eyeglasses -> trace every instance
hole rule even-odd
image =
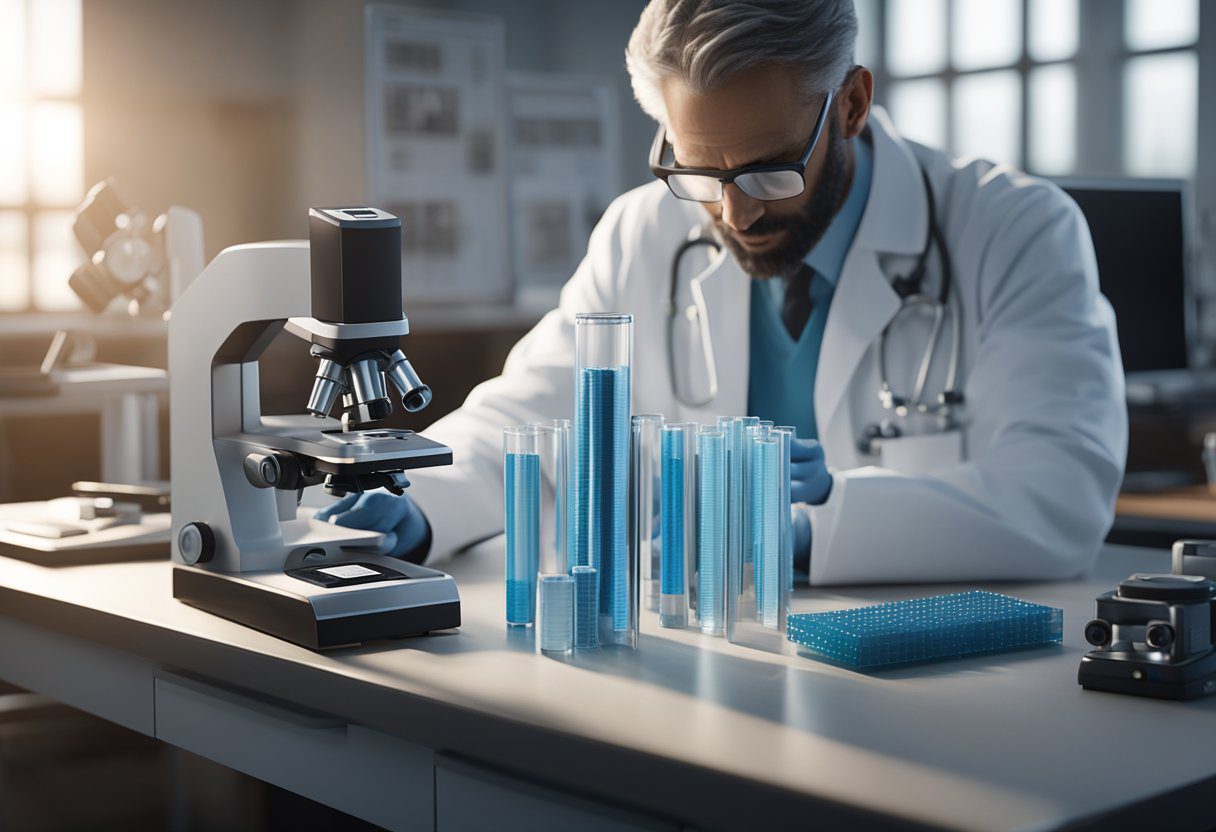
[[[809,141],[798,162],[782,164],[758,164],[727,170],[678,167],[661,163],[665,152],[671,145],[667,142],[665,128],[660,125],[651,149],[650,168],[654,175],[665,182],[673,194],[680,199],[701,202],[717,202],[722,199],[725,185],[732,183],[750,197],[765,201],[788,199],[802,194],[805,189],[804,173],[808,162],[818,142],[830,111],[833,95],[830,91],[825,98]]]

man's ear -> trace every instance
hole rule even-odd
[[[842,136],[846,139],[851,139],[859,135],[866,125],[872,101],[873,87],[873,74],[866,67],[856,66],[847,75],[836,102],[838,122],[842,129]]]

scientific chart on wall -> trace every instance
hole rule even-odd
[[[365,119],[367,182],[371,202],[402,218],[403,289],[406,302],[510,301],[512,294],[507,223],[503,95],[503,31],[501,21],[489,16],[456,15],[406,6],[370,5],[365,13]]]
[[[619,168],[620,128],[617,97],[610,81],[594,77],[515,72],[507,77],[507,106],[512,259],[519,301],[524,305],[552,305],[559,287],[569,278],[584,255],[591,230],[621,187]]]

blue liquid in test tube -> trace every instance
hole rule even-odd
[[[612,630],[625,632],[629,626],[627,512],[630,420],[629,373],[628,367],[610,368],[587,367],[581,370],[576,418],[578,451],[577,564],[595,567],[598,573],[601,614],[606,617]]]
[[[687,582],[687,541],[685,536],[693,531],[686,528],[686,501],[689,495],[687,489],[695,489],[695,483],[686,481],[688,467],[686,425],[664,425],[661,443],[661,569],[660,626],[679,628],[686,626],[688,614]]]
[[[597,574],[594,567],[581,565],[573,567],[572,576],[574,591],[574,645],[578,650],[598,647],[599,606]]]
[[[727,494],[726,465],[726,435],[719,431],[703,431],[697,435],[697,520],[698,524],[697,547],[697,613],[701,631],[718,635],[723,630],[725,611],[726,525]]]
[[[538,454],[506,453],[505,457],[506,615],[509,625],[524,626],[533,624],[536,604],[535,592],[540,546],[540,458]]]
[[[781,543],[781,528],[779,510],[781,491],[779,479],[782,469],[780,457],[781,443],[779,439],[765,438],[757,440],[754,447],[753,481],[758,497],[756,504],[758,511],[756,521],[758,547],[756,551],[756,573],[757,619],[764,628],[775,629],[779,626]]]
[[[632,356],[632,315],[591,313],[575,315],[575,543],[573,564],[595,567],[599,608],[598,643],[637,646],[637,569],[630,564],[629,527],[629,478],[631,418],[630,367]]]
[[[662,466],[663,476],[663,498],[660,512],[663,534],[663,541],[659,602],[659,625],[680,628],[688,624],[688,584],[696,567],[697,456],[696,425],[664,425],[663,430]]]

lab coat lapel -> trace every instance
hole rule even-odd
[[[712,348],[718,373],[719,389],[717,398],[708,406],[719,415],[746,415],[749,377],[749,334],[750,280],[723,245],[711,260],[706,268],[691,281],[694,298],[699,294],[712,338]]]
[[[833,434],[836,418],[849,415],[842,412],[846,391],[852,381],[860,363],[899,308],[899,300],[881,269],[875,251],[854,249],[848,257],[832,301],[824,333],[817,370],[814,395],[817,425],[822,439]]]
[[[860,363],[869,353],[883,330],[898,311],[901,303],[879,261],[882,254],[911,255],[920,251],[928,225],[927,205],[919,166],[909,146],[896,135],[887,115],[879,108],[873,109],[870,120],[874,165],[867,205],[833,297],[821,348],[814,393],[816,418],[821,438],[836,437],[841,429],[852,439],[852,427],[840,428],[839,419],[850,420],[845,393],[853,381]]]

